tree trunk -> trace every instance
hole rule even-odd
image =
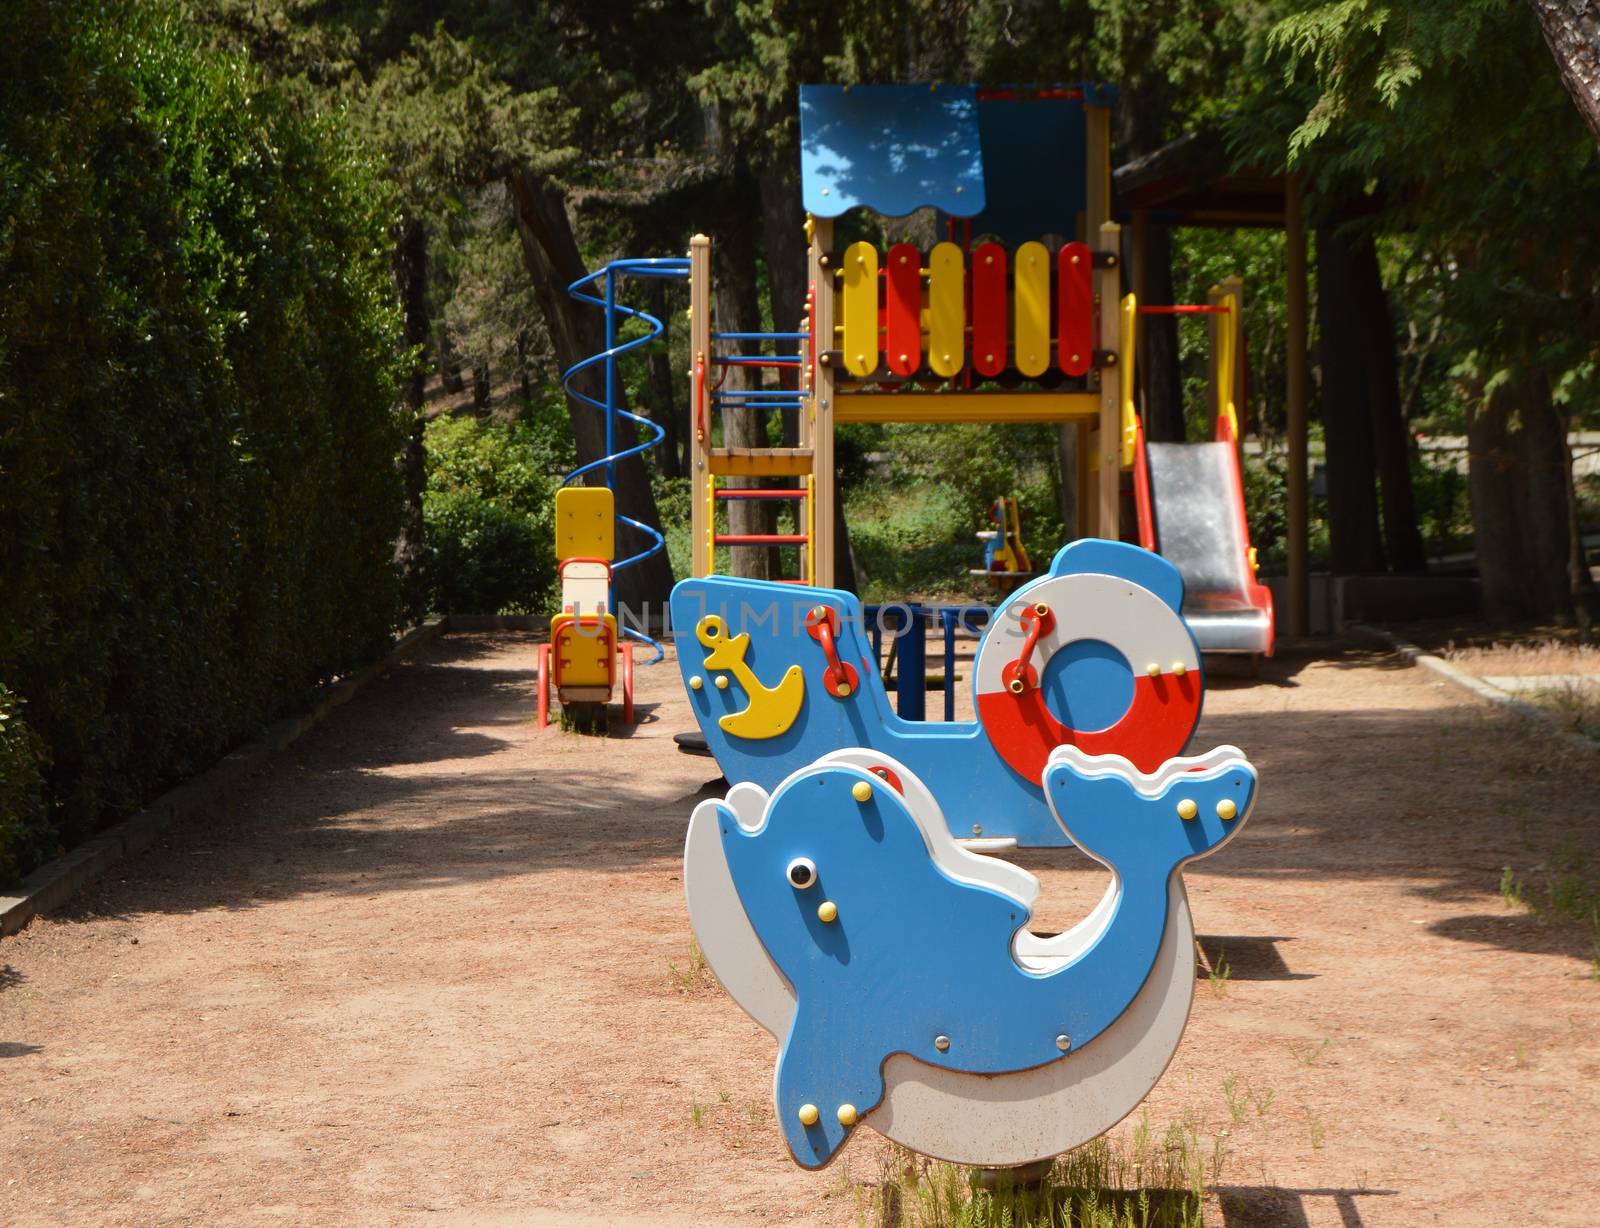
[[[1366,375],[1368,404],[1380,488],[1384,540],[1391,569],[1400,573],[1419,573],[1426,569],[1426,558],[1413,495],[1410,440],[1407,423],[1401,409],[1394,329],[1388,299],[1382,283],[1375,245],[1370,235],[1363,235],[1350,242],[1351,269],[1361,348],[1361,366]]]
[[[759,176],[763,234],[773,331],[795,332],[804,313],[807,293],[806,274],[807,247],[799,184],[795,175],[777,170],[768,170]],[[783,442],[786,447],[797,447],[799,415],[796,410],[783,410]],[[779,369],[780,383],[785,387],[797,386],[793,369]],[[778,352],[795,352],[799,347],[787,343],[777,346]]]
[[[492,393],[492,387],[489,367],[485,364],[473,366],[473,400],[474,408],[481,411],[488,407]]]
[[[531,403],[533,398],[533,390],[530,371],[528,337],[526,330],[519,330],[516,336],[517,367],[521,399],[525,407]]]
[[[731,177],[727,199],[747,207],[729,210],[720,220],[713,263],[714,327],[717,332],[759,332],[762,328],[757,272],[758,216],[747,208],[756,185],[742,168]],[[772,446],[768,433],[769,412],[753,407],[722,409],[721,416],[725,446],[747,448]],[[776,530],[776,505],[764,500],[727,500],[727,518],[732,534],[770,534]],[[780,549],[737,546],[730,549],[730,573],[736,576],[763,579],[782,577]],[[761,388],[760,367],[731,366],[720,377],[722,391],[731,392]],[[760,488],[772,479],[728,477],[728,488]],[[723,352],[755,354],[760,349],[755,343],[733,343],[724,345]]]
[[[600,310],[571,298],[565,288],[588,271],[582,262],[561,190],[533,172],[518,169],[506,176],[522,249],[558,365],[562,371],[604,349],[603,319]],[[663,615],[672,584],[671,564],[664,549],[616,574],[617,603],[642,616]],[[661,525],[646,467],[636,455],[617,464],[616,502],[617,512],[650,526]],[[580,464],[605,456],[604,414],[569,396],[568,405]],[[600,363],[579,375],[574,385],[597,399],[603,399],[603,375]],[[644,550],[648,539],[623,527],[618,535],[618,558]],[[637,433],[624,421],[618,421],[617,450],[636,444]],[[590,485],[603,484],[603,474],[599,470],[589,476]]]
[[[465,385],[461,370],[461,365],[450,339],[450,330],[446,324],[441,324],[436,336],[437,354],[437,366],[443,390],[453,395],[459,394],[464,391]]]
[[[1321,399],[1326,451],[1326,467],[1332,571],[1341,575],[1381,572],[1385,567],[1377,507],[1376,462],[1362,344],[1349,243],[1332,225],[1318,226],[1316,239],[1317,315],[1320,334]]]
[[[1527,0],[1537,19],[1564,83],[1598,148],[1600,148],[1600,0]]]
[[[680,424],[688,397],[685,389],[682,395],[673,375],[669,347],[664,333],[662,341],[649,347],[646,356],[650,404],[648,416],[665,431],[665,435],[655,455],[659,471],[668,478],[682,478],[687,472],[687,437]],[[668,284],[663,280],[652,279],[640,283],[641,292],[648,311],[670,329]]]
[[[1152,442],[1185,442],[1186,424],[1178,345],[1178,319],[1174,316],[1141,316],[1138,327],[1144,336],[1142,385],[1145,396],[1145,428]],[[1160,305],[1172,304],[1174,296],[1171,235],[1170,227],[1152,224],[1149,229],[1148,245],[1149,267],[1146,278],[1149,303]]]
[[[1570,570],[1570,537],[1567,486],[1571,478],[1563,421],[1552,401],[1548,372],[1537,369],[1505,380],[1475,406],[1468,417],[1469,483],[1477,558],[1486,614],[1497,623],[1570,618],[1574,611]]]
[[[426,366],[420,360],[402,388],[402,403],[411,416],[406,442],[397,463],[402,476],[404,499],[400,531],[395,544],[394,561],[400,569],[403,613],[413,622],[427,613],[421,576],[424,540],[423,494],[426,483],[425,419],[422,412],[425,390]],[[426,294],[428,254],[426,229],[419,219],[407,217],[395,225],[391,232],[394,244],[391,267],[403,314],[403,337],[407,348],[426,344],[429,330]]]

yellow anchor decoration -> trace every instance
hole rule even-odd
[[[752,740],[763,740],[780,736],[791,727],[802,705],[805,687],[803,671],[799,665],[790,666],[777,686],[769,688],[763,684],[745,661],[751,635],[745,633],[729,638],[720,616],[706,615],[696,625],[696,638],[707,651],[705,661],[707,671],[726,670],[732,674],[748,696],[749,702],[745,709],[722,716],[719,721],[720,728],[730,735]]]

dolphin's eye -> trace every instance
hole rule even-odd
[[[797,889],[804,889],[810,887],[816,880],[816,867],[810,858],[800,857],[791,861],[787,868],[786,875],[791,885]]]

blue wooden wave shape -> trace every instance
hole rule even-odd
[[[747,831],[726,806],[718,811],[724,854],[742,906],[765,949],[796,991],[796,1011],[779,1055],[775,1091],[779,1121],[796,1162],[813,1169],[827,1163],[847,1139],[857,1117],[878,1104],[884,1093],[883,1062],[901,1051],[929,1064],[980,1073],[1008,1073],[1058,1061],[1095,1039],[1121,1015],[1146,981],[1168,924],[1168,881],[1185,863],[1214,851],[1240,830],[1255,796],[1256,774],[1241,757],[1170,779],[1153,795],[1139,790],[1141,776],[1125,760],[1065,748],[1053,756],[1044,780],[1050,806],[1065,834],[1117,876],[1116,902],[1097,936],[1064,963],[1043,974],[1018,965],[1010,943],[1029,918],[1028,904],[990,885],[956,877],[925,832],[938,816],[917,815],[887,782],[853,767],[822,765],[797,773],[770,798],[759,827]],[[811,870],[797,887],[790,868],[802,860]]]
[[[670,606],[678,660],[695,715],[715,759],[730,783],[753,782],[770,792],[795,771],[844,746],[875,748],[910,767],[938,798],[956,837],[1012,837],[1023,847],[1064,847],[1072,843],[1048,813],[1040,780],[1026,778],[1006,763],[978,722],[915,722],[901,719],[894,711],[873,659],[859,599],[845,591],[716,576],[681,581],[673,590]],[[798,717],[782,735],[762,740],[733,736],[721,729],[720,718],[745,708],[749,698],[736,678],[725,690],[712,685],[706,650],[697,640],[694,629],[706,615],[717,615],[729,635],[750,634],[745,662],[760,683],[776,686],[793,666],[804,670],[808,680]],[[1006,598],[1008,605],[1022,600],[1052,577],[1086,574],[1117,576],[1150,591],[1180,619],[1184,584],[1175,566],[1159,556],[1126,543],[1089,539],[1069,544],[1056,554],[1047,573]],[[1112,722],[1121,712],[1104,709],[1102,696],[1122,694],[1121,684],[1133,685],[1129,665],[1095,641],[1083,641],[1063,651],[1045,685],[1055,707],[1088,713],[1081,729]],[[805,632],[806,614],[820,603],[838,612],[840,623],[838,654],[859,672],[859,687],[844,701],[827,695],[817,683],[823,662],[818,643]],[[997,631],[992,619],[984,642]]]

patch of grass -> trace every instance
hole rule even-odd
[[[1600,685],[1568,682],[1520,693],[1519,697],[1548,713],[1560,728],[1600,742]]]
[[[1223,1081],[1224,1094],[1231,1118],[1236,1124],[1245,1121],[1248,1111],[1248,1095],[1240,1091],[1237,1076],[1229,1075]]]
[[[1582,926],[1588,939],[1591,979],[1600,980],[1600,878],[1587,857],[1577,851],[1574,841],[1570,838],[1533,870],[1536,886],[1530,893],[1527,882],[1508,866],[1502,869],[1499,892],[1507,908],[1527,909],[1545,923],[1575,922]]]
[[[1509,865],[1502,868],[1499,890],[1503,902],[1507,908],[1521,907],[1526,903],[1525,886],[1522,879],[1516,875]]]
[[[705,1107],[696,1101],[691,1101],[691,1117],[692,1123],[697,1129],[703,1126]]]
[[[714,992],[719,988],[716,979],[695,940],[691,939],[688,959],[684,967],[680,968],[677,963],[670,959],[666,960],[669,979],[675,989],[682,994],[694,994]]]
[[[1217,1133],[1207,1141],[1198,1117],[1172,1123],[1160,1140],[1153,1137],[1147,1117],[1143,1117],[1127,1141],[1099,1138],[1057,1158],[1042,1181],[1025,1185],[1007,1185],[1003,1179],[989,1189],[978,1185],[978,1170],[931,1161],[898,1147],[884,1160],[878,1181],[856,1186],[859,1225],[868,1228],[1203,1228],[1206,1187],[1218,1183],[1226,1156],[1226,1136]]]
[[[1569,631],[1565,636],[1554,634],[1541,635],[1524,642],[1500,640],[1487,644],[1457,647],[1453,644],[1443,650],[1440,655],[1468,672],[1480,675],[1517,676],[1538,676],[1568,674],[1600,674],[1600,646],[1573,641]]]
[[[1231,976],[1231,968],[1226,959],[1225,950],[1220,947],[1214,961],[1197,940],[1196,945],[1202,966],[1206,969],[1210,987],[1216,996],[1226,996]]]
[[[1326,1140],[1326,1124],[1318,1114],[1307,1106],[1302,1106],[1302,1110],[1306,1117],[1310,1144],[1313,1150],[1322,1150]]]
[[[1313,1046],[1308,1044],[1304,1046],[1295,1045],[1290,1047],[1295,1057],[1302,1065],[1309,1066],[1315,1065],[1332,1043],[1331,1037],[1323,1037],[1319,1044]]]

